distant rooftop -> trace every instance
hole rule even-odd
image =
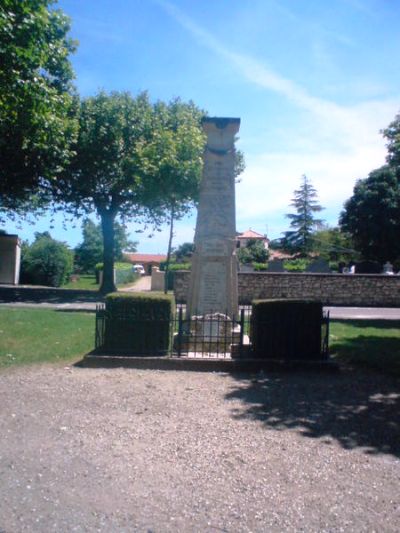
[[[243,232],[244,233],[239,233],[237,236],[238,239],[264,239],[266,238],[265,235],[260,234],[249,228],[249,229]]]
[[[153,262],[158,263],[166,260],[167,256],[166,255],[158,254],[150,254],[130,253],[124,253],[124,255],[130,262],[135,263],[146,263]]]

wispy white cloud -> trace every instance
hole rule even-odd
[[[354,105],[341,105],[333,101],[313,95],[306,88],[271,68],[265,60],[260,60],[243,52],[230,49],[213,35],[199,25],[168,0],[156,0],[159,5],[184,28],[201,45],[218,55],[236,69],[243,80],[281,96],[295,110],[301,112],[301,124],[296,132],[289,132],[287,141],[279,152],[275,148],[268,152],[251,151],[243,179],[237,190],[237,211],[238,225],[252,219],[268,218],[268,213],[275,213],[280,210],[284,214],[301,174],[306,173],[318,189],[322,203],[339,211],[345,199],[351,195],[355,180],[366,176],[371,170],[385,163],[385,145],[379,130],[389,123],[398,110],[398,99],[362,101]]]

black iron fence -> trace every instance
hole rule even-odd
[[[251,307],[246,306],[240,307],[238,316],[231,318],[227,314],[216,312],[210,312],[204,315],[187,316],[186,309],[184,305],[178,305],[175,319],[174,336],[172,346],[172,353],[178,357],[213,358],[222,358],[241,357],[244,351],[244,347],[248,342],[249,319],[250,317]]]
[[[119,324],[118,331],[123,333],[125,338],[130,339],[140,337],[144,342],[127,345],[119,344],[122,349],[113,349],[107,338],[110,323],[115,324],[115,316],[111,318],[103,304],[99,304],[96,308],[95,347],[97,352],[110,353],[122,353],[126,355],[158,355],[162,353],[155,353],[151,342],[145,342],[150,338],[157,336],[157,331],[163,331],[163,337],[169,335],[169,343],[163,343],[164,347],[162,354],[177,357],[213,359],[223,359],[251,357],[250,332],[251,306],[240,306],[238,317],[231,318],[222,313],[211,313],[201,316],[187,316],[186,305],[178,304],[172,321],[161,324],[155,324],[151,321],[138,320],[128,316],[118,317]],[[321,358],[328,358],[329,322],[329,312],[323,316],[321,327]],[[290,337],[290,331],[285,333]],[[123,334],[118,334],[119,339]]]

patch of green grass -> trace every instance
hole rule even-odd
[[[42,309],[0,308],[0,368],[27,364],[48,362],[67,361],[79,358],[94,348],[95,313],[69,312],[62,312],[54,310]]]
[[[67,289],[75,289],[90,290],[99,291],[99,284],[96,284],[96,280],[95,275],[87,274],[81,274],[76,281],[70,281],[62,286],[62,288]],[[136,281],[132,281],[125,283],[117,284],[117,287],[122,287],[132,285],[138,280],[134,280]]]
[[[98,284],[96,284],[96,280],[94,275],[86,274],[82,274],[74,281],[70,281],[62,286],[62,288],[69,289],[73,289],[94,290],[98,290],[99,288]]]
[[[330,327],[330,351],[331,355],[335,360],[355,366],[377,370],[381,372],[395,376],[400,376],[400,321],[386,320],[332,320]]]

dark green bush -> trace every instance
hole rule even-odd
[[[268,263],[263,263],[253,262],[253,265],[254,271],[267,271],[268,269]]]
[[[160,293],[111,293],[106,298],[106,312],[104,349],[111,353],[122,352],[131,355],[164,355],[168,353],[171,339],[171,330],[173,322],[173,316],[175,305],[173,296]]]
[[[304,272],[309,264],[310,264],[310,260],[303,258],[300,258],[296,259],[292,259],[284,260],[283,262],[283,266],[286,271],[291,272]]]
[[[169,264],[168,273],[168,290],[173,290],[174,286],[174,272],[180,270],[191,270],[191,263],[187,262],[189,263],[171,263]],[[161,271],[165,271],[166,263],[165,261],[160,263],[160,269]]]
[[[73,268],[73,252],[65,243],[52,239],[48,231],[41,234],[37,233],[35,240],[32,245],[25,245],[23,248],[21,271],[21,280],[25,283],[30,283],[36,285],[59,287],[68,281]]]
[[[313,360],[321,358],[321,347],[322,303],[318,302],[294,300],[257,300],[252,302],[252,311],[250,329],[250,338],[254,356],[258,358],[273,359],[294,359]]]

